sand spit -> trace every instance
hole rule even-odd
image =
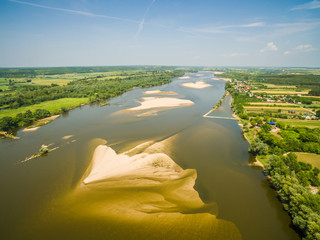
[[[145,91],[144,94],[147,95],[175,95],[178,93],[167,91],[155,90],[151,90],[149,91]]]
[[[195,83],[190,82],[188,83],[182,83],[181,86],[188,87],[188,88],[201,89],[206,88],[212,86],[211,84],[208,84],[203,81],[198,81]]]
[[[161,108],[180,107],[189,106],[195,103],[189,100],[173,98],[163,97],[145,97],[147,98],[143,98],[142,97],[143,101],[140,106],[127,109],[129,111],[137,111],[150,109],[157,108]]]
[[[31,128],[25,128],[21,131],[24,132],[32,132],[37,130],[41,127],[33,127]]]

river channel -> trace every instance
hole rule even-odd
[[[196,73],[187,73],[185,78],[175,79],[169,84],[147,89],[135,89],[110,100],[110,105],[105,107],[87,105],[76,109],[33,132],[17,132],[19,140],[7,139],[0,140],[0,239],[182,239],[229,239],[263,240],[276,239],[300,239],[290,226],[290,219],[268,183],[261,169],[249,166],[248,143],[243,137],[237,121],[232,119],[210,118],[203,117],[224,94],[225,81],[219,80],[210,72],[203,71]],[[140,191],[142,198],[151,188],[135,188],[112,189],[103,184],[93,185],[90,190],[83,188],[83,180],[88,174],[93,153],[98,145],[105,144],[118,153],[122,153],[138,145],[149,141],[160,142],[169,139],[173,139],[166,154],[183,169],[194,169],[196,173],[195,189],[201,199],[208,207],[192,212],[173,210],[162,212],[149,212],[145,216],[139,213],[130,218],[131,209],[117,212],[117,202],[124,207],[140,205],[143,199],[137,200]],[[124,111],[137,106],[143,97],[164,97],[156,94],[146,96],[145,91],[175,92],[171,97],[193,101],[193,105],[179,107],[155,109],[151,114],[142,114],[147,111]],[[227,96],[221,107],[209,116],[232,117],[232,112],[230,107],[231,97]],[[37,152],[43,143],[57,149],[45,156],[25,161],[23,160]],[[201,81],[213,86],[201,89],[187,88],[180,84]],[[197,221],[209,223],[197,226]],[[111,202],[114,209],[105,207]],[[156,220],[163,217],[164,221]],[[155,195],[157,190],[152,189]],[[129,214],[123,215],[125,211]]]

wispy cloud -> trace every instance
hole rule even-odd
[[[221,56],[226,57],[239,57],[248,56],[248,54],[247,53],[243,53],[233,52],[235,53],[228,54],[224,54]]]
[[[292,10],[310,10],[320,8],[320,1],[316,0],[312,1],[311,2],[299,5],[291,9]]]
[[[145,19],[151,8],[156,1],[157,0],[152,0],[151,4],[150,4],[146,10],[144,15],[140,23],[139,24],[138,30],[135,37],[138,38],[140,34],[143,29],[145,23]]]
[[[232,33],[234,32],[227,29],[235,29],[250,28],[254,28],[266,26],[264,22],[255,22],[254,23],[235,25],[223,25],[210,27],[200,28],[185,28],[181,27],[180,30],[181,31],[188,33],[198,33],[211,34]]]
[[[269,52],[278,51],[278,49],[276,45],[272,42],[269,42],[264,48],[260,50],[260,53]]]
[[[89,17],[105,18],[107,19],[119,21],[123,21],[135,23],[139,23],[139,21],[131,19],[124,18],[98,14],[93,13],[85,11],[81,11],[77,10],[62,8],[53,7],[45,5],[38,4],[34,3],[16,0],[8,0],[11,2],[30,6],[39,8],[48,9],[56,11],[65,12],[74,14],[81,15]]]
[[[311,52],[316,50],[316,48],[313,48],[312,45],[308,44],[304,45],[299,45],[291,50],[289,52],[289,50],[284,52],[285,55],[288,55],[293,53],[302,52]]]

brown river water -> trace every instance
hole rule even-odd
[[[243,137],[237,121],[229,119],[215,119],[202,117],[224,94],[225,81],[215,80],[212,72],[200,72],[196,74],[187,74],[190,79],[174,79],[170,84],[146,89],[135,89],[111,100],[109,106],[85,106],[76,109],[33,132],[18,132],[19,140],[6,139],[0,140],[0,239],[12,239],[188,239],[245,239],[249,240],[278,239],[300,239],[290,226],[290,219],[268,183],[261,169],[249,166],[248,143]],[[165,153],[183,169],[188,169],[176,180],[166,180],[149,177],[150,184],[141,184],[139,178],[113,181],[106,179],[99,183],[84,185],[83,181],[89,174],[93,153],[98,145],[105,144],[120,154],[148,141],[166,144]],[[149,115],[141,115],[142,111],[121,111],[138,105],[142,97],[153,97],[158,95],[143,95],[146,90],[168,91],[178,93],[169,97],[191,100],[194,105],[175,108],[164,108]],[[230,106],[231,97],[228,96],[219,109],[209,115],[213,116],[232,117]],[[23,160],[37,152],[43,143],[57,149],[46,156],[23,162]],[[202,89],[184,88],[180,83],[195,82],[201,80],[213,86]],[[182,187],[193,183],[195,179],[194,191],[186,194]],[[141,177],[142,181],[147,182],[146,178]]]

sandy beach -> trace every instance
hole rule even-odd
[[[195,83],[190,82],[188,83],[182,83],[181,86],[188,87],[188,88],[201,89],[213,86],[210,84],[208,84],[203,81],[198,81]]]
[[[195,103],[189,100],[173,98],[163,97],[145,97],[147,98],[143,98],[142,97],[143,101],[140,106],[135,107],[127,109],[129,111],[137,111],[150,109],[157,108],[163,108],[178,107],[189,106]]]

